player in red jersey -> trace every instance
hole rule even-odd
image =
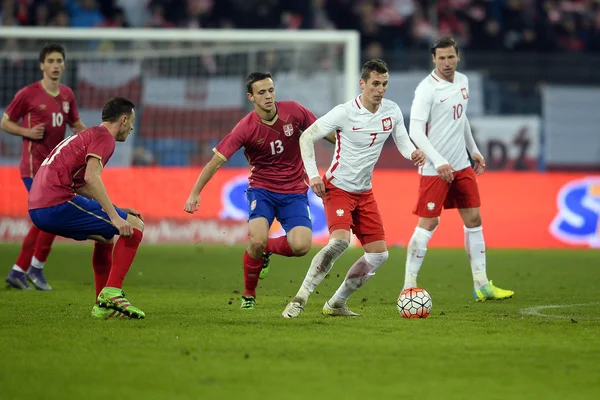
[[[2,129],[9,133],[23,137],[23,147],[20,165],[21,178],[29,192],[34,177],[43,161],[57,144],[64,139],[67,124],[73,133],[77,133],[86,128],[79,118],[73,91],[68,87],[59,83],[65,68],[65,52],[62,46],[55,43],[47,43],[39,53],[40,68],[43,73],[43,79],[20,90],[7,108],[0,125]],[[12,269],[6,279],[8,286],[19,289],[30,289],[27,277],[38,290],[52,290],[43,274],[43,268],[49,254],[55,236],[41,231],[33,225],[24,239],[21,251]]]
[[[131,131],[135,115],[133,102],[123,98],[112,98],[103,107],[101,125],[84,130],[67,138],[57,145],[43,162],[32,184],[29,200],[29,214],[34,224],[43,231],[77,240],[96,240],[92,261],[94,271],[97,303],[92,310],[92,316],[103,319],[119,317],[144,318],[145,314],[139,309],[131,305],[125,297],[122,287],[123,281],[132,263],[143,236],[143,222],[140,214],[133,209],[116,207],[112,204],[101,178],[101,172],[113,153],[116,141],[124,142]],[[116,243],[112,239],[117,233],[120,237]]]
[[[299,138],[302,132],[316,120],[314,114],[296,102],[288,101],[275,102],[275,86],[269,73],[254,72],[247,77],[247,97],[254,105],[254,110],[244,117],[234,128],[213,150],[215,154],[202,171],[198,178],[184,207],[185,212],[193,214],[199,208],[201,191],[222,165],[239,149],[243,146],[251,168],[247,196],[249,207],[249,218],[250,244],[243,257],[245,289],[241,308],[252,309],[256,304],[256,287],[261,272],[269,267],[269,255],[273,253],[289,257],[305,255],[309,251],[312,241],[312,226],[307,195],[308,185],[299,146]],[[287,234],[277,238],[269,238],[268,231],[276,216]],[[334,144],[335,140],[332,134],[325,138]]]

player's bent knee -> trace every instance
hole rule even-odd
[[[482,225],[482,219],[480,215],[479,215],[472,217],[464,221],[466,227],[469,228],[474,228],[478,227]]]
[[[129,214],[127,217],[127,222],[129,222],[131,224],[133,228],[141,231],[142,233],[144,230],[144,225],[143,221],[139,218],[133,215]]]
[[[291,244],[291,248],[295,256],[299,256],[298,257],[306,255],[309,251],[311,247],[311,243],[309,240],[308,242],[294,243]]]
[[[268,239],[259,238],[255,237],[251,237],[250,242],[250,248],[252,249],[254,253],[259,254],[263,252],[266,248]]]
[[[418,227],[430,231],[434,231],[437,227],[439,223],[439,217],[432,217],[434,218],[426,217],[420,217],[418,223]]]

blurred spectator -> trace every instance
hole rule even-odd
[[[90,26],[168,28],[173,27],[239,29],[322,29],[359,30],[361,34],[361,49],[363,54],[398,53],[404,48],[427,48],[436,37],[447,35],[456,37],[462,48],[493,51],[566,52],[587,51],[600,52],[600,0],[594,0],[187,0],[0,0],[0,11],[4,21],[8,14],[17,25],[57,26],[92,27]]]
[[[67,0],[67,6],[70,16],[70,22],[72,27],[92,27],[101,25],[105,19],[104,15],[101,13],[96,0]]]

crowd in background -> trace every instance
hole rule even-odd
[[[464,47],[478,50],[562,52],[584,51],[600,52],[600,0],[329,0],[13,0],[1,0],[1,22],[5,26],[140,27],[164,28],[169,27],[185,27],[193,29],[211,28],[282,29],[360,29],[363,52],[368,56],[380,56],[385,53],[400,52],[404,49],[426,47],[434,37],[449,35],[456,37]]]

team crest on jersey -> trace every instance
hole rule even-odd
[[[464,99],[468,99],[469,95],[467,90],[466,88],[462,88],[461,91],[462,95]]]
[[[255,210],[257,203],[256,199],[255,201],[254,199],[251,203],[250,208],[251,210]]]
[[[428,210],[432,211],[432,209],[433,211],[435,207],[435,203],[433,202],[429,202],[427,205]]]
[[[392,121],[391,117],[387,117],[387,118],[382,119],[382,124],[383,130],[384,132],[392,130]]]
[[[285,135],[289,137],[293,135],[294,131],[293,126],[292,124],[285,124],[287,125],[283,125],[283,130]]]
[[[45,104],[40,104],[39,107],[40,110],[45,110],[47,107],[47,105]]]
[[[63,106],[63,110],[65,114],[68,114],[70,109],[70,105],[69,102],[65,101],[64,100],[62,104]]]

